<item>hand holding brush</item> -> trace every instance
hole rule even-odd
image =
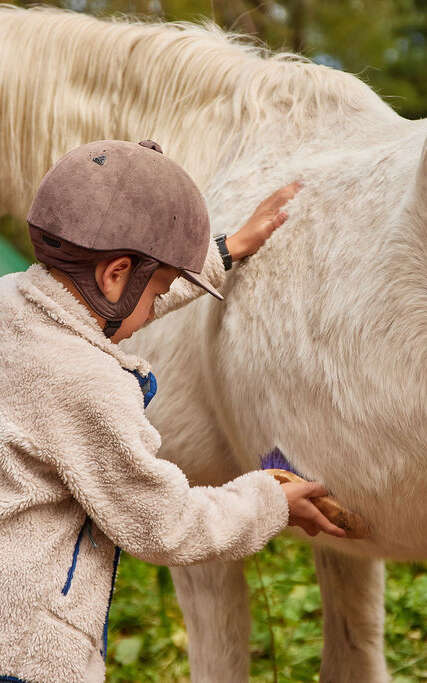
[[[276,478],[282,485],[288,500],[289,510],[289,526],[296,525],[304,529],[311,537],[322,531],[338,537],[355,538],[364,538],[370,535],[368,527],[359,515],[344,508],[333,498],[328,495],[327,489],[321,484],[317,482],[308,482],[295,472],[285,458],[278,447],[261,458],[261,468]]]

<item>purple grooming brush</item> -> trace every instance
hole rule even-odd
[[[260,459],[261,465],[261,469],[283,469],[291,472],[299,476],[302,476],[298,471],[293,468],[280,449],[276,446],[273,450],[264,455]]]
[[[312,502],[332,523],[346,531],[346,537],[358,539],[369,537],[370,533],[369,527],[362,518],[358,514],[346,509],[336,500],[329,496],[320,496],[322,497],[313,498]],[[302,482],[306,479],[300,475],[292,466],[277,445],[273,450],[260,457],[260,466],[262,470],[280,470],[274,473],[274,477],[281,483],[288,483],[294,481],[293,474],[297,482]],[[279,471],[282,470],[283,474]]]

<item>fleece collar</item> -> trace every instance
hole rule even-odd
[[[122,367],[131,370],[136,370],[142,375],[146,375],[151,369],[149,363],[135,355],[126,353],[103,334],[102,330],[95,319],[84,305],[74,297],[72,293],[52,276],[44,265],[39,263],[31,265],[25,272],[17,274],[17,287],[24,296],[59,324],[68,328],[105,352],[115,357]]]

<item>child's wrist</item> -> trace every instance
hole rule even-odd
[[[245,245],[244,241],[239,235],[239,233],[235,233],[235,234],[229,237],[225,241],[225,243],[231,256],[233,262],[239,260],[243,258],[249,254]]]

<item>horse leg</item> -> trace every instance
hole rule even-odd
[[[366,683],[385,683],[390,680],[387,672],[383,650],[384,604],[384,565],[382,561],[348,556],[329,549],[318,547],[315,551],[316,568],[322,594],[324,614],[324,644],[320,677],[321,683],[352,683],[359,681]]]
[[[189,637],[189,656],[191,672],[191,680],[196,683],[247,683],[249,676],[249,650],[250,618],[246,584],[242,562],[225,563],[218,560],[190,567],[176,567],[171,570],[179,603],[183,613]]]

